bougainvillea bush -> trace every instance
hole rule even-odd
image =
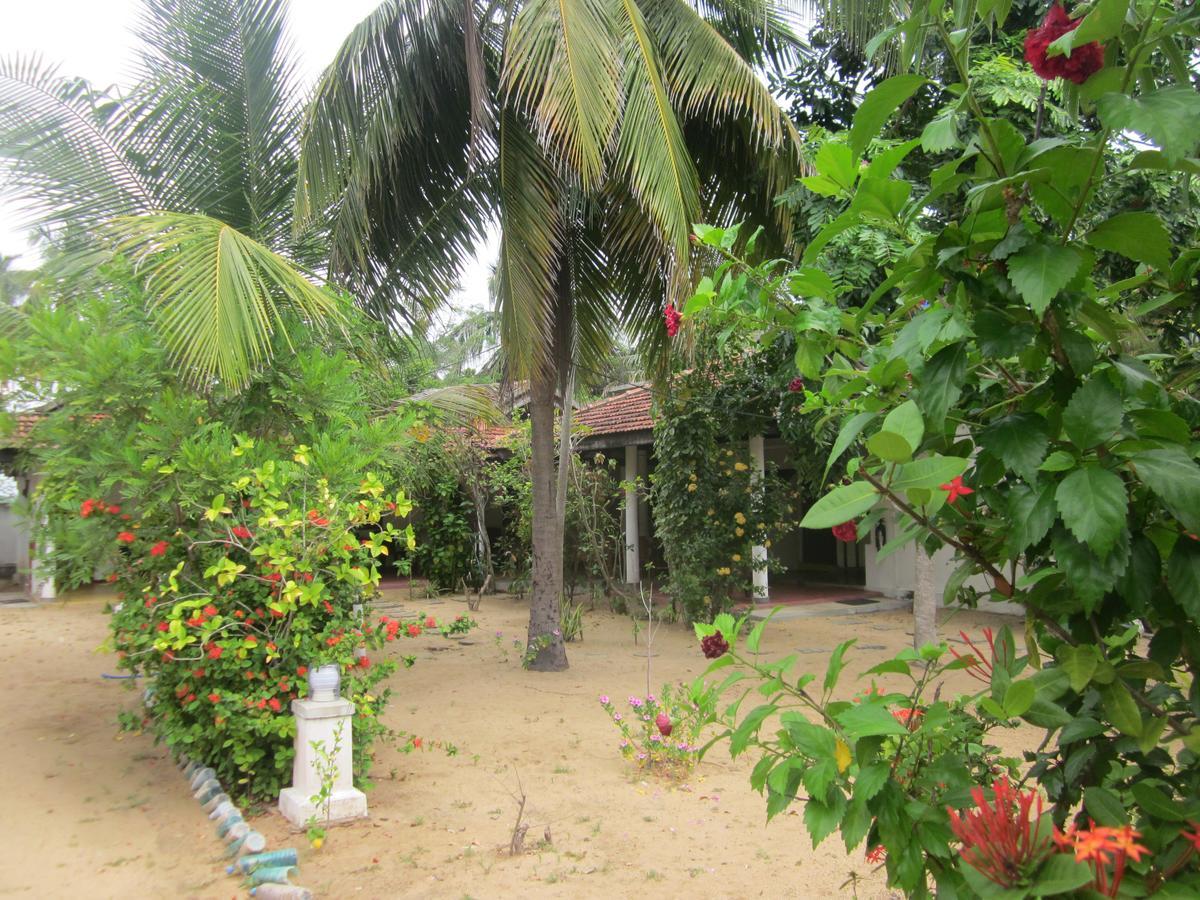
[[[1200,818],[1200,500],[1196,340],[1198,254],[1194,215],[1200,99],[1193,82],[1198,15],[1194,6],[1099,0],[1071,10],[1053,10],[1025,42],[1026,65],[1055,82],[1080,117],[1077,126],[1048,139],[1030,126],[983,114],[972,80],[972,45],[1005,17],[1004,5],[921,5],[891,32],[902,65],[927,58],[915,47],[936,46],[939,65],[890,77],[865,96],[850,129],[823,144],[804,188],[836,200],[842,210],[792,262],[750,263],[737,234],[727,229],[699,229],[698,238],[724,259],[717,273],[684,309],[684,319],[733,330],[757,345],[794,341],[797,373],[813,385],[805,403],[839,424],[829,461],[844,460],[847,473],[805,513],[804,527],[829,528],[853,521],[864,535],[886,506],[898,511],[899,529],[883,552],[917,541],[929,552],[948,546],[958,560],[944,599],[972,605],[998,599],[1021,605],[1026,613],[1020,650],[1003,640],[982,691],[956,706],[928,705],[916,735],[934,719],[1021,720],[1040,730],[1011,785],[1004,771],[973,770],[970,790],[961,778],[936,778],[938,794],[899,779],[886,740],[912,741],[892,715],[916,696],[875,699],[870,714],[807,697],[787,666],[751,677],[767,693],[782,691],[805,712],[768,741],[756,779],[776,805],[804,799],[806,824],[815,840],[840,829],[850,848],[866,842],[895,885],[916,896],[1024,896],[1093,891],[1089,896],[1196,896],[1200,889],[1197,824]],[[891,232],[906,248],[866,298],[846,299],[820,268],[824,249],[840,230],[864,223]],[[907,101],[941,105],[936,126],[875,146],[875,137]],[[764,740],[759,728],[775,711],[755,709],[730,728],[731,745]],[[1114,209],[1130,182],[1145,177],[1178,185]],[[908,159],[921,159],[929,180],[908,178]],[[919,654],[936,669],[945,652],[933,646]],[[801,766],[830,759],[819,780]],[[733,626],[720,628],[722,643],[737,646]],[[918,677],[915,657],[894,664]]]

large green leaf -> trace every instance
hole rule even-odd
[[[913,400],[907,400],[889,412],[885,418],[882,426],[882,430],[900,435],[914,452],[919,448],[924,435],[924,423],[921,411]]]
[[[1036,243],[1007,258],[1009,278],[1014,287],[1037,315],[1041,315],[1053,299],[1074,277],[1083,261],[1083,255],[1073,247],[1044,243]]]
[[[989,452],[1028,482],[1036,481],[1038,468],[1045,458],[1049,441],[1044,430],[1044,421],[1040,416],[1024,413],[1016,413],[997,420],[980,434],[980,444]]]
[[[855,155],[861,157],[872,140],[878,136],[881,130],[896,109],[928,80],[917,74],[903,74],[887,79],[868,92],[855,114],[849,134],[849,144]]]
[[[1091,9],[1078,26],[1051,43],[1047,55],[1054,56],[1064,53],[1069,55],[1073,49],[1094,41],[1103,43],[1119,33],[1124,23],[1130,4],[1130,0],[1096,0]]]
[[[965,343],[961,342],[942,348],[923,367],[919,379],[918,404],[932,425],[940,426],[949,408],[958,398],[961,393],[967,366],[967,349]]]
[[[1200,96],[1192,86],[1169,86],[1133,97],[1117,92],[1105,94],[1096,101],[1101,120],[1105,126],[1116,131],[1132,131],[1140,133],[1161,148],[1165,156],[1172,162],[1193,154],[1200,139]]]
[[[879,501],[879,496],[875,488],[867,482],[861,481],[838,487],[821,498],[808,510],[800,524],[802,528],[816,529],[829,528],[851,520],[871,509]]]
[[[1171,263],[1171,238],[1159,216],[1143,212],[1125,212],[1112,217],[1099,224],[1087,236],[1088,243],[1097,248],[1112,251],[1133,260],[1145,263],[1163,271],[1169,270]]]
[[[970,464],[968,459],[957,457],[948,457],[935,454],[898,466],[896,474],[888,486],[897,491],[906,491],[914,489],[935,489],[961,475]]]
[[[908,731],[884,706],[875,703],[854,706],[834,716],[844,729],[847,736],[853,740],[870,736],[883,736],[891,734],[904,734]]]
[[[1200,531],[1200,466],[1180,447],[1166,447],[1135,454],[1131,459],[1138,476],[1163,502],[1188,530],[1195,532]]]
[[[873,420],[877,414],[870,412],[859,412],[852,416],[843,423],[835,440],[827,460],[823,476],[827,476],[832,466],[858,437],[867,424]]]
[[[1105,557],[1114,545],[1126,522],[1128,501],[1124,483],[1118,475],[1097,465],[1089,464],[1069,474],[1058,486],[1055,497],[1063,521],[1076,537],[1087,544],[1101,557]]]
[[[1118,680],[1101,687],[1101,693],[1104,711],[1109,720],[1121,733],[1135,737],[1139,737],[1143,729],[1143,725],[1139,709],[1129,690],[1122,681]]]
[[[1123,410],[1120,396],[1107,378],[1099,375],[1093,377],[1074,392],[1064,411],[1063,418],[1063,427],[1072,443],[1083,450],[1089,449],[1112,437],[1121,425]]]
[[[1168,581],[1171,592],[1193,621],[1200,620],[1200,542],[1186,536],[1177,540],[1168,561],[1167,570]]]

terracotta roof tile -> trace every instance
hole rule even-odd
[[[649,430],[653,428],[654,420],[652,414],[652,396],[648,387],[638,386],[578,409],[574,416],[574,421],[578,426],[589,428],[592,435],[599,435]]]

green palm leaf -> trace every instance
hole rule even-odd
[[[344,321],[338,297],[313,283],[290,262],[267,247],[219,220],[199,214],[155,213],[119,219],[110,226],[121,251],[129,254],[146,278],[156,320],[168,338],[168,348],[193,381],[201,385],[214,376],[229,386],[244,387],[252,370],[269,355],[271,335],[282,327],[285,315],[297,316],[311,327]]]

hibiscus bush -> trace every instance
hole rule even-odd
[[[890,882],[911,894],[1026,896],[1089,890],[1108,896],[1194,896],[1200,889],[1197,843],[1200,787],[1200,484],[1196,342],[1195,155],[1200,136],[1200,96],[1192,83],[1198,19],[1195,7],[1099,0],[1073,11],[1053,9],[1024,42],[1029,64],[1044,78],[1054,78],[1079,124],[1052,137],[1041,136],[1041,114],[1029,125],[985,114],[972,79],[972,44],[1004,21],[1006,6],[923,4],[887,34],[903,65],[928,58],[921,49],[936,41],[939,65],[894,75],[869,91],[848,130],[823,143],[803,187],[836,202],[841,210],[805,247],[798,262],[751,263],[753,248],[735,229],[700,228],[697,237],[723,261],[682,314],[761,345],[791,341],[798,375],[811,384],[805,408],[838,424],[828,464],[844,464],[846,476],[807,510],[802,526],[826,529],[852,520],[865,536],[887,506],[897,511],[900,525],[883,554],[912,542],[953,550],[958,561],[944,600],[972,605],[1002,599],[1026,611],[1021,650],[1000,641],[985,690],[956,704],[926,704],[916,733],[890,713],[924,703],[918,695],[884,697],[870,714],[809,697],[784,662],[755,670],[765,694],[781,691],[804,710],[771,739],[756,779],[776,805],[791,803],[805,786],[805,823],[816,840],[840,828],[850,847],[878,837]],[[1021,760],[1019,791],[994,767],[972,770],[972,784],[937,774],[934,788],[898,778],[897,757],[880,739],[908,743],[935,719],[1021,720],[1044,732]],[[868,293],[845,294],[822,269],[823,252],[837,234],[865,223],[890,233],[905,247]],[[937,120],[897,141],[872,143],[901,107],[917,95],[942,104]],[[756,708],[729,729],[730,747],[761,746],[760,727],[776,710]],[[946,651],[934,646],[893,662],[895,674],[938,671]],[[819,777],[788,768],[768,779],[784,762],[832,759]],[[1132,183],[1175,184],[1113,207]],[[738,637],[731,625],[718,631],[730,647]]]

